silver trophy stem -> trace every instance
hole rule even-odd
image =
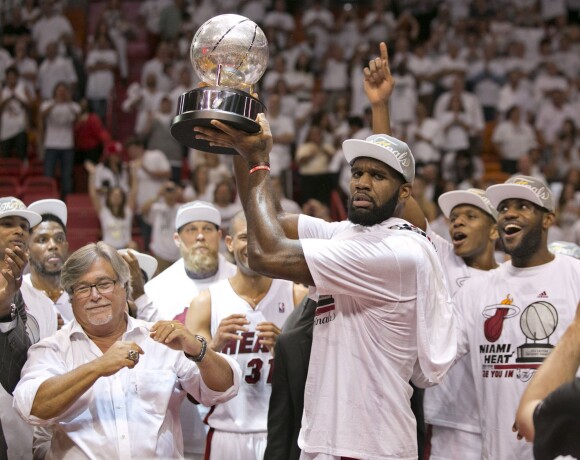
[[[222,64],[218,64],[218,67],[216,75],[216,86],[220,86],[221,80],[221,74]]]

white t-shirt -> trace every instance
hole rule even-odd
[[[78,78],[72,62],[70,58],[61,56],[57,56],[54,60],[45,59],[40,65],[38,73],[38,83],[41,99],[47,100],[52,98],[54,89],[59,82],[64,82],[70,84],[76,83]]]
[[[45,121],[45,139],[44,143],[46,148],[57,149],[70,149],[74,148],[74,124],[77,117],[81,110],[79,105],[75,102],[59,103],[52,100],[42,102],[40,110],[42,111],[51,105],[56,105],[48,114]]]
[[[411,231],[390,229],[396,225],[411,227],[404,220],[393,218],[372,227],[365,227],[348,222],[328,223],[302,214],[299,219],[300,241],[320,299],[315,317],[312,348],[304,399],[304,410],[298,444],[304,452],[369,459],[417,459],[415,419],[409,404],[412,391],[409,382],[424,345],[421,335],[427,325],[421,321],[426,306],[424,297],[426,286],[439,288],[436,293],[445,298],[449,295],[444,284],[442,270],[433,247],[426,238]],[[438,314],[444,314],[448,325],[454,324],[449,311],[438,310]],[[443,288],[430,284],[434,276],[443,283]],[[453,339],[444,345],[454,352],[455,344]],[[417,281],[420,275],[425,282],[420,286]],[[446,331],[453,337],[453,326]]]
[[[164,271],[145,284],[145,293],[158,309],[158,315],[154,320],[171,320],[188,308],[193,298],[203,290],[208,289],[210,285],[234,275],[236,271],[236,267],[219,254],[219,267],[217,272],[214,276],[203,279],[191,279],[186,273],[183,259],[181,258]]]
[[[114,85],[115,76],[113,70],[94,70],[88,74],[86,92],[87,99],[107,99]],[[117,65],[117,53],[112,49],[93,49],[88,53],[85,64],[86,69],[100,62],[115,66]]]
[[[27,112],[26,108],[21,102],[28,103],[29,99],[25,89],[25,83],[19,82],[13,90],[5,85],[0,94],[0,104],[14,96],[19,100],[12,99],[6,103],[1,113],[0,128],[0,140],[6,140],[26,130],[27,124]]]
[[[492,138],[493,142],[499,145],[500,154],[502,158],[510,160],[516,160],[525,154],[533,147],[537,145],[535,134],[533,128],[526,122],[522,122],[517,125],[510,121],[506,120],[497,125],[493,132]]]
[[[166,179],[158,179],[152,176],[142,168],[137,169],[137,184],[138,188],[137,197],[137,209],[140,211],[145,202],[156,196]],[[145,150],[142,160],[142,164],[148,171],[163,172],[169,172],[171,168],[170,164],[165,154],[159,150]]]
[[[273,357],[267,347],[259,344],[256,334],[256,325],[261,322],[272,322],[281,329],[284,323],[294,308],[293,293],[293,283],[285,280],[274,279],[265,297],[253,308],[244,300],[238,296],[232,288],[229,280],[224,280],[210,286],[211,304],[211,333],[214,337],[221,321],[232,314],[245,314],[250,324],[246,326],[249,331],[241,333],[242,341],[232,340],[221,351],[236,360],[242,369],[242,377],[238,396],[230,401],[217,405],[207,418],[208,425],[217,430],[242,433],[267,432],[267,418],[271,388]]]
[[[60,314],[66,324],[73,319],[72,308],[68,293],[63,292],[57,301],[53,302],[44,292],[37,289],[32,285],[31,274],[29,273],[23,276],[23,281],[20,289],[26,306],[27,316],[27,331],[32,343],[36,343],[40,340],[50,336],[57,331],[57,314]]]
[[[118,218],[113,215],[109,208],[103,205],[100,210],[99,217],[101,224],[102,240],[116,249],[121,249],[126,248],[131,239],[131,235],[133,214],[132,210],[127,205],[125,208],[125,218]]]
[[[518,403],[526,386],[545,357],[549,354],[573,319],[580,297],[580,261],[569,256],[556,255],[555,260],[539,266],[527,268],[514,268],[508,260],[498,268],[466,282],[455,298],[458,311],[456,318],[462,320],[461,332],[458,348],[458,355],[470,350],[470,355],[480,415],[483,441],[482,459],[501,459],[528,460],[533,457],[532,444],[517,440],[512,428]]]
[[[174,241],[173,237],[175,232],[175,219],[180,203],[176,204],[171,207],[163,200],[153,204],[150,210],[148,217],[152,224],[152,231],[151,250],[154,255],[167,261],[176,262],[180,257],[180,252]]]
[[[32,34],[33,42],[36,43],[37,51],[40,56],[44,56],[45,54],[47,45],[52,42],[59,42],[63,34],[74,35],[74,32],[70,22],[66,17],[60,14],[53,14],[51,17],[41,16],[32,27]]]

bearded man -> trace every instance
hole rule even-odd
[[[219,211],[210,203],[199,201],[194,201],[183,205],[179,208],[176,215],[174,240],[180,251],[181,258],[145,285],[145,294],[158,310],[157,315],[153,320],[171,320],[178,316],[184,321],[186,312],[192,300],[201,291],[219,281],[233,276],[236,272],[236,267],[225,259],[218,251],[222,234],[220,229],[221,219]],[[182,406],[181,415],[185,454],[187,458],[196,458],[203,453],[205,445],[205,430],[198,412],[186,399]]]

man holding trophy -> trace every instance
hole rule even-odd
[[[312,351],[304,401],[304,412],[299,439],[303,459],[332,460],[343,458],[417,458],[415,421],[408,401],[412,391],[408,382],[413,377],[428,385],[439,383],[456,355],[456,339],[451,304],[441,267],[431,243],[420,231],[399,217],[411,190],[414,173],[414,160],[406,143],[387,135],[377,134],[364,140],[346,140],[342,147],[352,170],[349,221],[329,223],[311,217],[283,214],[275,201],[269,174],[269,160],[272,138],[266,116],[261,112],[257,117],[259,130],[251,130],[229,122],[228,116],[190,125],[189,142],[205,142],[208,147],[238,153],[234,158],[237,185],[248,221],[248,256],[251,269],[270,277],[292,280],[315,288],[318,304],[315,315]],[[198,114],[191,119],[203,118]]]

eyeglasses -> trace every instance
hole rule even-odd
[[[81,285],[74,288],[72,290],[73,295],[78,299],[84,299],[90,297],[93,287],[96,288],[97,292],[102,295],[111,293],[114,289],[115,285],[118,280],[103,280],[97,283],[88,285]]]

